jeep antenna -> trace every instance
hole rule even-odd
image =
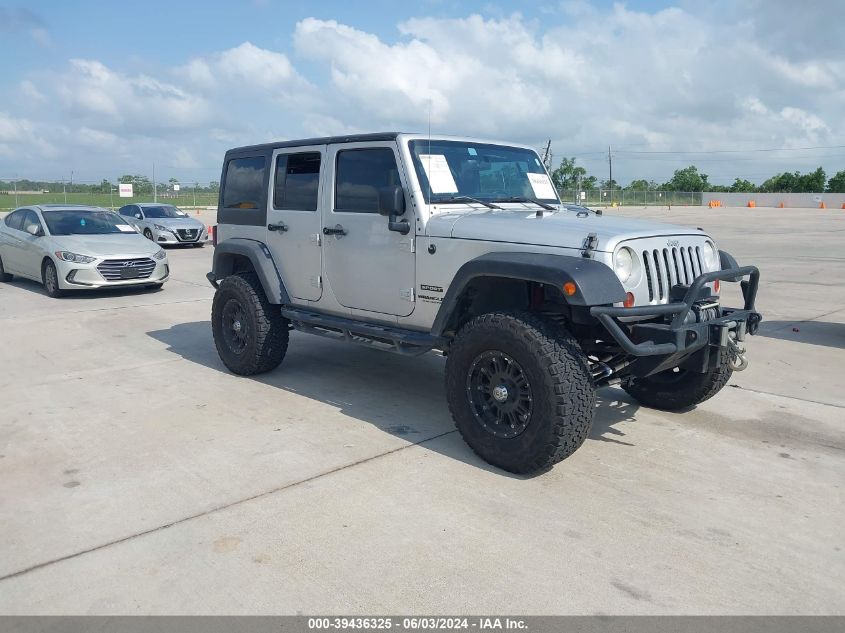
[[[429,169],[430,171],[431,157],[431,120],[432,100],[429,96],[428,103],[428,145],[427,152],[429,164]],[[432,198],[431,197],[431,187],[430,176],[426,172],[428,184],[428,197],[429,207],[430,207]]]

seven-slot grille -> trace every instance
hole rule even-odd
[[[176,233],[178,237],[181,241],[197,241],[200,236],[200,229],[177,229]]]
[[[130,279],[144,279],[149,278],[157,264],[151,258],[137,258],[135,259],[118,259],[106,260],[99,264],[97,268],[101,275],[108,281],[120,281]],[[127,270],[132,270],[131,274],[126,273]]]
[[[642,252],[645,274],[648,286],[649,301],[657,300],[663,302],[668,301],[670,288],[678,284],[690,285],[694,279],[703,273],[702,255],[700,246],[680,246],[676,247],[648,250]]]

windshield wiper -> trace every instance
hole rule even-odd
[[[482,205],[488,208],[501,210],[501,207],[491,203],[471,197],[463,195],[457,196],[452,196],[448,198],[441,200],[434,201],[437,203],[462,202],[474,202]]]
[[[515,196],[505,199],[496,199],[495,202],[511,202],[532,203],[537,205],[547,210],[555,210],[555,207],[546,203],[544,203],[536,199],[520,196]]]

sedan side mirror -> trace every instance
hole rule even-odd
[[[141,218],[141,214],[139,213],[135,213],[134,216],[135,218],[140,220]]]
[[[34,224],[30,224],[25,229],[28,233],[36,237],[40,237],[43,233],[40,226]]]
[[[405,195],[402,186],[394,186],[392,187],[386,187],[379,189],[378,193],[379,205],[379,213],[384,216],[402,216],[405,212]]]

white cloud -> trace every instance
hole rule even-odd
[[[391,129],[425,131],[431,115],[432,131],[509,139],[541,146],[551,136],[556,157],[575,155],[594,173],[605,174],[606,162],[601,150],[611,143],[618,152],[613,169],[623,182],[636,178],[665,179],[695,158],[624,154],[628,151],[737,149],[845,144],[845,42],[811,46],[829,27],[834,11],[793,6],[786,0],[772,0],[801,30],[796,36],[772,17],[768,2],[746,0],[708,5],[688,3],[654,12],[633,10],[620,3],[607,8],[582,0],[570,0],[545,6],[537,19],[492,13],[455,18],[420,17],[399,23],[392,38],[332,20],[306,18],[292,32],[291,50],[270,50],[250,42],[145,73],[125,73],[105,60],[70,60],[65,70],[28,77],[18,87],[31,109],[12,111],[0,120],[0,142],[11,147],[9,117],[29,121],[31,135],[49,139],[66,157],[76,147],[95,147],[107,166],[132,160],[150,163],[155,154],[167,153],[171,165],[208,169],[211,178],[222,150],[235,145],[279,139]],[[764,163],[750,169],[751,162],[719,154],[718,168],[707,170],[715,181],[733,174],[759,180],[753,172],[815,168],[819,159],[799,157],[755,154]]]
[[[183,73],[196,86],[203,89],[209,89],[234,84],[242,84],[261,89],[282,90],[302,87],[308,84],[297,72],[285,54],[258,47],[247,41],[238,46],[207,57],[194,58],[178,72]]]
[[[46,99],[45,95],[37,88],[36,84],[29,80],[24,80],[19,83],[19,90],[21,95],[26,99],[33,103],[40,103],[45,101]]]
[[[188,92],[176,86],[145,75],[127,75],[114,71],[99,61],[72,58],[68,72],[62,73],[55,78],[57,94],[72,115],[107,128],[120,128],[128,131],[197,128],[206,123],[211,111],[209,103],[202,97]]]

